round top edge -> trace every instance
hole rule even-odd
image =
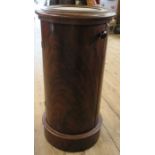
[[[89,18],[109,18],[114,16],[117,14],[114,12],[112,12],[107,9],[103,7],[98,5],[96,6],[91,6],[93,7],[82,5],[84,6],[72,5],[54,5],[46,7],[45,6],[35,11],[39,16],[56,17],[72,18],[72,17],[76,19]]]

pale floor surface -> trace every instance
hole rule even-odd
[[[42,116],[44,109],[44,100],[45,102],[44,95],[43,77],[42,62],[41,45],[40,32],[40,27],[38,19],[35,18],[35,71],[34,75],[35,77],[34,81],[35,85],[34,84],[35,91],[34,89],[35,95],[35,121],[34,126],[35,124],[35,155],[70,155],[74,154],[75,155],[119,155],[120,149],[120,92],[120,66],[119,68],[120,58],[119,47],[120,39],[119,35],[109,35],[107,50],[106,62],[104,75],[104,79],[102,88],[102,92],[100,112],[102,116],[103,120],[103,125],[102,125],[100,137],[97,143],[91,148],[85,151],[76,153],[70,153],[59,150],[50,145],[46,140],[43,133]]]

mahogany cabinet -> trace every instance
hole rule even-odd
[[[102,8],[92,7],[80,7],[61,5],[57,5],[44,8],[36,11],[41,21],[43,61],[45,92],[45,103],[46,109],[43,118],[43,123],[47,140],[56,147],[68,151],[80,151],[91,147],[98,139],[102,121],[99,111],[101,89],[103,76],[104,66],[106,51],[108,28],[107,24],[111,18],[115,14]]]

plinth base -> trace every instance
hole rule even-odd
[[[98,122],[96,126],[91,130],[87,132],[80,134],[72,135],[61,133],[55,130],[49,126],[46,120],[46,116],[44,113],[43,117],[43,121],[45,136],[49,143],[58,148],[62,150],[72,152],[81,151],[89,148],[95,144],[99,136],[99,134],[102,122],[101,116],[99,116]]]

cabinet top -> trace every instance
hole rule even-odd
[[[89,24],[87,23],[92,24],[90,23],[98,24],[95,22],[99,22],[99,23],[104,20],[105,21],[111,19],[111,17],[115,16],[115,13],[113,12],[111,12],[101,6],[95,6],[91,7],[87,6],[69,5],[55,5],[51,6],[45,7],[38,9],[40,10],[36,10],[36,12],[41,20],[47,20],[52,21],[58,23],[64,23],[64,25],[67,21],[67,23],[78,24]]]

